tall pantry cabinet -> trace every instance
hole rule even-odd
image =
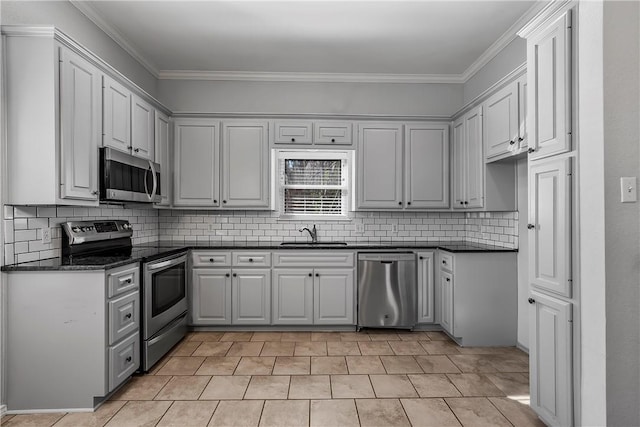
[[[528,216],[529,244],[529,273],[530,383],[531,407],[546,424],[553,426],[569,426],[574,424],[573,392],[573,314],[576,307],[572,277],[572,233],[571,226],[573,198],[572,162],[576,152],[572,150],[572,93],[571,88],[572,66],[572,11],[565,8],[544,11],[522,30],[520,35],[527,39],[528,115],[529,156],[528,160],[529,212]]]

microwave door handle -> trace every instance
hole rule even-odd
[[[155,168],[152,161],[150,160],[149,159],[149,164],[152,172],[153,180],[153,189],[150,198],[152,200],[155,198],[157,190],[157,176]]]
[[[143,182],[144,180],[144,187],[146,195],[151,199],[151,196],[148,190],[147,180],[147,176],[149,171],[149,169],[148,167],[145,171],[144,177]]]

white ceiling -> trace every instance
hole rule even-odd
[[[73,1],[75,5],[145,65],[154,75],[167,78],[194,75],[307,74],[418,76],[446,81],[464,80],[514,37],[514,33],[523,23],[521,19],[536,2],[530,1],[475,1]]]

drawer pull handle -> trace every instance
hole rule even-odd
[[[291,138],[291,142],[295,142],[295,138]]]
[[[132,361],[132,357],[130,356],[129,356],[125,359],[127,363],[131,362]]]
[[[126,318],[124,319],[130,319],[132,318],[132,314],[131,313],[127,313],[124,317]]]
[[[214,258],[210,258],[209,261],[209,262],[214,263]]]
[[[247,261],[252,262],[254,261],[253,258],[248,258],[250,259]]]
[[[331,141],[333,143],[335,143],[335,138],[332,138]]]

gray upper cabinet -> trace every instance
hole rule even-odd
[[[353,141],[352,137],[353,131],[353,125],[349,122],[342,122],[338,121],[334,122],[326,121],[314,122],[314,127],[313,140],[315,145],[334,145],[339,146],[352,145]]]
[[[484,132],[485,156],[488,161],[493,158],[509,153],[510,149],[518,148],[519,140],[519,127],[518,114],[519,110],[518,97],[518,82],[514,81],[487,99],[483,104]]]
[[[216,120],[204,119],[177,119],[174,123],[175,132],[174,145],[174,206],[191,206],[214,207],[219,206],[219,124]]]
[[[529,148],[534,151],[530,154],[530,160],[570,151],[571,145],[571,11],[567,11],[559,17],[550,25],[527,37],[527,52],[528,82],[530,98],[528,102],[529,120]]]
[[[172,198],[172,183],[170,178],[172,175],[173,169],[171,151],[172,148],[170,139],[171,133],[171,124],[169,118],[162,113],[156,110],[155,115],[155,161],[161,166],[161,179],[162,177],[161,188],[162,198],[158,205],[163,206],[170,206]]]
[[[405,163],[404,206],[409,209],[449,208],[449,137],[448,124],[426,124],[411,124],[405,126]]]
[[[132,155],[150,160],[155,160],[155,144],[154,137],[155,117],[154,113],[155,109],[147,102],[135,95],[131,96],[131,135]]]
[[[402,195],[403,158],[402,141],[402,125],[391,123],[367,123],[358,125],[357,166],[357,209],[396,209],[403,206]]]
[[[131,142],[131,92],[124,86],[108,76],[104,76],[103,81],[103,146],[110,147],[123,151],[130,151],[132,147]]]
[[[65,49],[61,49],[60,80],[60,115],[61,133],[60,146],[61,176],[60,197],[98,202],[98,159],[97,149],[100,139],[100,98],[101,74],[98,69],[78,55]]]
[[[268,122],[222,122],[222,129],[222,208],[269,208],[269,192],[270,172],[268,130]]]
[[[458,209],[480,208],[484,207],[484,163],[482,153],[482,107],[476,107],[453,124],[454,132],[453,146],[454,154],[454,201],[453,208]]]
[[[312,133],[313,127],[311,122],[305,121],[294,121],[276,121],[274,124],[274,144],[294,145],[303,144],[308,145],[312,144]]]

